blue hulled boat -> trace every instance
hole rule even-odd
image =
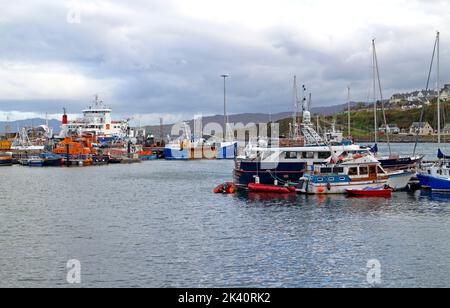
[[[60,167],[61,165],[61,157],[52,153],[48,152],[41,155],[41,157],[43,160],[43,167]]]
[[[167,145],[164,150],[164,155],[166,160],[187,160],[208,159],[231,160],[237,158],[238,142],[226,142],[210,143],[202,138],[203,139],[178,140]]]
[[[438,157],[441,161],[437,163],[424,166],[422,166],[422,171],[418,173],[418,177],[422,188],[427,189],[438,192],[450,192],[450,156],[444,155],[440,148],[438,152]]]
[[[238,147],[238,143],[236,142],[223,142],[218,145],[217,150],[217,159],[222,160],[233,160],[237,157]]]
[[[38,156],[34,157],[29,158],[28,166],[31,167],[43,167],[44,161],[43,159]]]

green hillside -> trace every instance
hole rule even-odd
[[[361,110],[354,110],[351,112],[352,134],[356,139],[363,140],[372,140],[374,133],[374,117],[373,110],[367,109],[363,109]],[[388,124],[397,124],[402,131],[408,132],[413,122],[419,122],[422,113],[422,109],[403,110],[397,109],[391,109],[386,111],[386,116]],[[330,130],[332,123],[336,123],[336,129],[343,131],[347,135],[347,126],[348,116],[346,111],[333,116],[319,117],[319,124],[322,129],[325,128]],[[435,103],[424,108],[424,122],[428,122],[437,130],[437,110]],[[443,104],[442,109],[442,130],[446,123],[450,123],[450,108],[447,108],[446,104]],[[287,136],[289,133],[289,123],[293,122],[290,118],[279,121],[281,134]],[[378,111],[378,128],[384,123],[382,111]],[[313,118],[313,122],[317,124],[317,114]]]

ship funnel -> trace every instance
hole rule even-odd
[[[64,124],[68,124],[68,117],[66,113],[66,109],[64,107],[64,113],[62,118],[62,122],[63,126]]]

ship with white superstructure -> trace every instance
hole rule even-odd
[[[125,138],[129,136],[130,128],[128,121],[123,120],[119,121],[112,120],[112,109],[106,106],[102,100],[100,100],[98,95],[95,95],[92,105],[83,111],[83,117],[70,122],[65,111],[64,114],[59,138],[64,138],[68,136],[78,135],[79,136],[86,134],[92,134],[100,138]]]

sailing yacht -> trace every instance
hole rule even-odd
[[[438,153],[438,162],[425,165],[424,163],[421,167],[418,176],[422,188],[431,190],[435,192],[450,192],[450,156],[445,155],[439,148]],[[438,144],[441,145],[441,107],[440,94],[441,96],[440,87],[440,33],[438,32],[436,37],[435,48],[433,54],[432,65],[433,67],[435,52],[437,59],[437,87],[438,91],[437,104],[438,130]]]
[[[377,87],[380,95],[380,100],[382,108],[384,126],[389,128],[383,98],[383,94],[380,75],[378,58],[376,49],[375,38],[372,42],[372,47],[373,53],[372,57],[373,63],[373,83],[374,105],[374,130],[375,144],[371,151],[381,163],[384,168],[392,170],[410,169],[416,167],[423,159],[425,155],[416,155],[416,153],[411,156],[403,156],[392,153],[390,141],[390,130],[386,130],[387,143],[389,148],[389,156],[379,156],[378,145],[378,134],[379,130],[378,123],[378,116]]]

